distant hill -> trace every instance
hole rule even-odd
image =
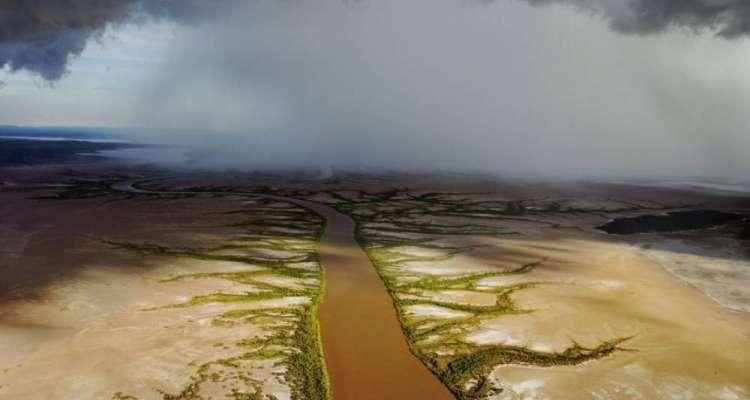
[[[30,139],[39,138],[69,140],[126,140],[125,136],[113,132],[105,128],[75,127],[30,127],[8,126],[0,126],[0,138],[28,138]]]
[[[91,161],[98,157],[97,153],[104,150],[112,150],[144,146],[127,141],[125,136],[117,134],[104,128],[99,129],[95,128],[45,127],[44,128],[34,127],[0,126],[0,167],[19,165],[31,165],[49,163],[60,163],[78,161]]]

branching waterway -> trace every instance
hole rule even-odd
[[[402,331],[390,296],[367,256],[354,238],[355,224],[351,218],[321,203],[287,197],[249,192],[174,191],[146,190],[137,186],[135,181],[122,181],[111,186],[113,190],[134,194],[174,195],[189,194],[212,194],[259,197],[292,203],[313,211],[327,220],[320,244],[320,258],[325,271],[325,294],[318,310],[324,354],[334,399],[381,399],[398,398],[453,399],[452,395],[443,385],[410,351]]]

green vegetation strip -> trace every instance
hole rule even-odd
[[[327,192],[336,201],[332,205],[342,212],[351,215],[357,224],[356,238],[371,259],[392,297],[405,335],[414,354],[461,400],[487,398],[501,390],[494,385],[491,378],[492,371],[499,365],[522,364],[544,367],[574,365],[608,356],[617,351],[626,350],[618,346],[630,338],[616,338],[589,349],[576,343],[561,352],[539,352],[525,347],[505,345],[481,345],[467,342],[465,338],[480,327],[483,321],[503,315],[511,316],[535,311],[520,309],[511,296],[519,291],[532,289],[549,282],[523,281],[505,285],[494,285],[482,283],[493,278],[528,274],[548,260],[544,259],[526,263],[508,271],[489,271],[457,276],[432,276],[409,272],[403,265],[410,262],[437,263],[471,250],[475,247],[454,247],[438,243],[457,235],[505,235],[514,233],[511,229],[464,222],[473,220],[518,220],[519,215],[552,215],[562,213],[592,212],[601,210],[581,210],[563,206],[560,202],[548,201],[545,207],[532,209],[526,205],[530,201],[498,202],[473,202],[467,199],[439,193],[412,195],[406,191],[398,189],[376,194],[359,192],[357,200],[333,192]],[[477,304],[434,298],[442,294],[455,291],[470,292],[482,297],[495,296],[492,304]],[[410,308],[422,305],[456,312],[451,318],[410,314]],[[464,223],[456,224],[434,222],[439,217],[460,217]],[[523,219],[547,227],[559,227],[556,222]],[[408,246],[425,252],[415,255],[403,250]]]
[[[143,311],[166,311],[216,303],[232,304],[240,307],[222,313],[214,318],[212,326],[216,329],[226,329],[249,324],[259,333],[234,343],[240,354],[217,359],[198,365],[192,365],[198,368],[188,384],[176,393],[159,392],[163,400],[205,400],[212,398],[204,393],[209,385],[213,388],[220,387],[226,398],[238,400],[275,400],[275,396],[263,391],[264,383],[254,372],[256,368],[263,368],[258,362],[268,363],[284,372],[272,375],[290,388],[292,400],[326,400],[330,398],[330,390],[323,357],[317,314],[317,308],[322,295],[324,282],[318,254],[319,238],[323,231],[324,220],[316,215],[304,215],[299,226],[292,224],[291,215],[283,214],[284,225],[301,229],[313,238],[255,232],[248,239],[247,245],[225,245],[209,249],[177,248],[151,243],[137,243],[102,239],[102,243],[147,257],[153,256],[187,258],[210,261],[227,261],[246,264],[253,269],[237,271],[182,274],[161,280],[163,284],[203,279],[220,279],[246,285],[249,290],[243,293],[212,293],[195,296],[186,302],[152,308]],[[315,268],[300,268],[292,266],[290,261],[246,256],[216,255],[214,251],[233,248],[257,250],[261,249],[290,251],[305,254],[301,259],[294,258],[293,263],[302,262],[313,264]],[[261,300],[288,300],[302,297],[308,300],[283,306],[270,306]],[[118,391],[111,400],[138,400],[133,396]],[[268,218],[258,225],[265,229],[267,224],[278,224],[278,219]],[[233,348],[218,342],[214,347]]]

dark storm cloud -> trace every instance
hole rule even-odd
[[[108,25],[128,22],[142,18],[166,18],[185,22],[196,21],[207,16],[225,11],[225,5],[242,0],[1,0],[0,4],[0,68],[8,66],[11,71],[27,70],[49,81],[59,80],[65,72],[68,60],[81,54],[89,40],[101,34]],[[617,32],[645,34],[663,31],[672,27],[682,27],[695,30],[716,29],[719,35],[726,38],[735,38],[750,33],[750,1],[746,0],[522,0],[532,5],[565,4],[605,16]],[[477,0],[483,2],[496,2],[509,0]]]
[[[12,71],[26,70],[36,74],[49,81],[59,80],[65,72],[69,58],[80,55],[89,40],[100,35],[108,25],[135,21],[145,18],[166,18],[190,22],[215,12],[229,1],[173,0],[1,0],[0,5],[0,68],[7,66]]]
[[[616,0],[494,0],[489,6],[476,6],[479,0],[383,0],[358,2],[339,0],[204,0],[189,8],[162,7],[171,3],[137,0],[104,18],[89,17],[86,31],[93,35],[108,24],[123,25],[146,18],[141,27],[125,27],[103,36],[102,43],[113,47],[94,55],[129,60],[107,72],[87,61],[54,90],[21,86],[14,77],[0,95],[0,122],[41,125],[145,127],[138,140],[209,148],[213,155],[200,154],[202,164],[231,167],[319,165],[488,172],[501,175],[575,177],[606,176],[746,180],[750,169],[750,137],[747,133],[747,111],[750,107],[750,40],[718,40],[712,36],[738,30],[742,3],[726,2],[700,7],[692,0],[675,3]],[[175,29],[174,23],[147,23],[150,18],[202,22]],[[644,34],[665,29],[669,31],[645,40],[630,31]],[[112,93],[90,89],[100,86],[113,87]],[[218,12],[217,18],[204,19],[208,11]],[[213,8],[219,1],[231,9]]]
[[[640,0],[633,3],[631,7],[632,15],[628,18],[620,20],[613,20],[614,27],[625,32],[647,33],[661,31],[673,26],[678,26],[698,29],[707,28],[719,28],[719,35],[728,38],[735,38],[743,35],[747,35],[750,31],[750,3],[746,0]]]
[[[602,15],[611,21],[612,28],[619,32],[631,34],[648,34],[660,32],[676,27],[698,31],[705,29],[716,29],[719,36],[730,39],[750,34],[750,1],[746,0],[523,0],[533,5],[562,4],[572,5],[578,8],[592,11]]]

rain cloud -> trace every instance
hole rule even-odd
[[[68,60],[81,54],[89,40],[94,39],[101,35],[108,26],[139,21],[145,18],[168,18],[181,21],[195,21],[218,12],[228,1],[207,2],[198,0],[3,0],[0,4],[0,67],[7,67],[13,72],[24,70],[37,74],[47,81],[57,81],[65,74]]]
[[[25,70],[37,75],[48,81],[56,81],[63,77],[70,59],[80,55],[89,41],[101,35],[108,26],[134,22],[148,18],[167,18],[182,22],[194,22],[210,16],[225,13],[234,5],[242,4],[242,0],[220,0],[212,1],[190,0],[4,0],[0,6],[0,68],[7,68],[13,72]],[[534,6],[557,4],[572,6],[579,10],[601,16],[610,21],[612,28],[616,31],[629,34],[652,34],[674,28],[685,28],[693,31],[712,30],[722,37],[730,39],[748,35],[750,31],[750,2],[743,0],[520,0]],[[507,2],[513,0],[474,0],[482,3]]]
[[[603,16],[609,20],[613,29],[619,32],[630,34],[649,34],[662,32],[671,28],[686,28],[694,31],[707,30],[716,30],[719,36],[730,39],[750,34],[750,2],[743,0],[524,0],[532,5],[564,4],[571,5],[582,10],[587,10]]]

